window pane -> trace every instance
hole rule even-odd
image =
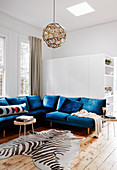
[[[0,96],[4,95],[5,90],[5,86],[4,82],[5,76],[4,77],[5,69],[4,63],[5,53],[5,38],[4,37],[0,37]]]
[[[29,94],[29,43],[21,42],[21,57],[20,64],[21,62],[20,67],[20,94]]]
[[[0,37],[0,65],[3,65],[4,53],[5,40],[5,38]]]

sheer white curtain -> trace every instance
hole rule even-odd
[[[42,53],[42,40],[38,38],[34,37],[30,37],[30,42],[31,58],[31,75],[30,73],[31,77],[30,76],[31,83],[31,95],[41,95],[41,69]]]

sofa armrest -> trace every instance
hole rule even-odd
[[[106,109],[106,107],[102,107],[103,115],[105,115]]]

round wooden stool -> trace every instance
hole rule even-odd
[[[33,123],[37,122],[36,121],[36,119],[34,117],[32,120],[25,122],[18,121],[16,120],[14,121],[14,125],[19,125],[20,126],[19,131],[19,135],[20,137],[21,130],[21,126],[24,125],[24,136],[26,136],[26,125],[32,124],[32,131],[34,135],[34,130]]]

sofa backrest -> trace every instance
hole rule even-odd
[[[103,115],[103,112],[102,107],[106,107],[106,99],[99,99],[87,98],[81,97],[81,101],[85,104],[83,104],[83,108],[81,109],[84,109],[88,111],[89,112],[95,113],[99,115]]]
[[[57,105],[59,97],[60,96],[49,95],[45,95],[43,99],[43,106],[46,107],[51,108],[55,110],[56,110]]]
[[[29,108],[29,110],[33,111],[34,110],[38,109],[42,107],[42,104],[41,99],[39,95],[34,95],[30,96],[26,96],[28,100]]]
[[[9,105],[16,105],[26,103],[26,107],[28,111],[29,110],[29,106],[28,101],[26,96],[22,96],[18,97],[6,97],[6,99]]]

